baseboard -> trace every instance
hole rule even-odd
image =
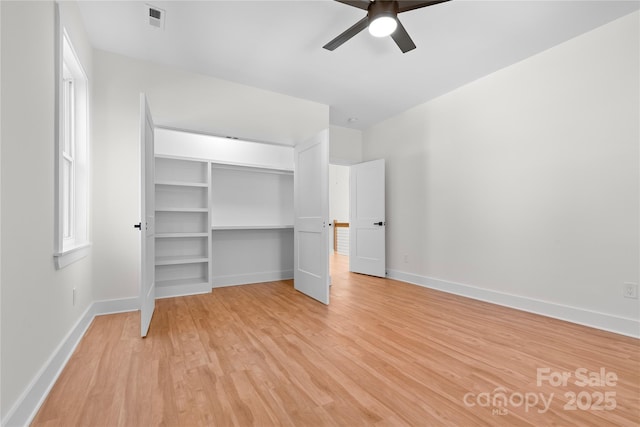
[[[264,272],[222,276],[215,276],[213,280],[213,288],[249,284],[268,282],[282,280],[293,279],[293,270],[285,270],[283,271]]]
[[[599,329],[635,338],[640,338],[640,321],[576,307],[539,300],[476,287],[468,285],[431,278],[410,273],[387,269],[387,277],[420,286],[512,308]]]
[[[136,297],[131,298],[121,299],[108,300],[104,300],[96,301],[93,303],[95,315],[101,315],[135,311],[140,309],[140,300]]]
[[[207,283],[199,283],[195,284],[176,285],[168,286],[156,286],[156,299],[161,299],[166,298],[186,296],[207,293],[211,293],[211,286]]]
[[[139,310],[138,298],[125,299],[94,302],[88,307],[36,375],[1,422],[2,427],[26,426],[30,424],[73,353],[96,315]]]

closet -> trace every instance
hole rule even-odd
[[[293,278],[294,247],[293,176],[293,147],[264,144],[157,128],[155,132],[155,219],[156,225],[155,248],[156,295],[160,298],[209,292],[215,287],[253,283]]]
[[[212,163],[211,208],[213,287],[278,280],[293,277],[293,171],[279,170],[250,167],[233,167]]]

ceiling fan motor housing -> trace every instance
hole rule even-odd
[[[377,18],[381,17],[386,16],[396,19],[398,12],[398,5],[396,1],[386,1],[378,0],[370,3],[368,8],[368,12],[369,22],[371,22]]]

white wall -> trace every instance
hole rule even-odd
[[[350,171],[349,166],[329,164],[329,215],[331,221],[336,220],[339,222],[349,222],[349,202],[349,175]],[[340,254],[348,255],[349,247],[348,234],[350,229],[342,227],[336,229],[337,235],[337,249]],[[333,253],[334,243],[334,234],[330,233],[330,253]]]
[[[330,164],[329,167],[329,179],[330,183],[329,188],[329,193],[330,197],[329,204],[330,219],[332,220],[336,219],[340,222],[349,222],[349,173],[350,171],[348,166]]]
[[[330,142],[330,168],[329,172],[330,186],[329,190],[330,200],[330,219],[345,222],[349,222],[349,194],[348,190],[349,182],[349,169],[345,166],[362,162],[362,146],[363,136],[360,130],[347,128],[338,126],[331,126],[329,130]],[[348,229],[343,228],[338,230],[341,237],[338,242],[344,243],[340,246],[342,253],[348,253]],[[333,233],[330,236],[330,253],[333,253]],[[347,242],[346,248],[344,242]]]
[[[212,277],[213,287],[220,287],[233,285],[265,282],[293,278],[294,258],[294,243],[293,228],[286,229],[238,230],[218,230],[213,232],[212,239]]]
[[[54,269],[54,107],[54,4],[50,2],[17,2],[1,1],[0,5],[1,15],[1,123],[2,156],[1,173],[1,242],[2,268],[0,281],[2,290],[1,311],[1,416],[4,423],[29,385],[88,307],[92,300],[91,255],[59,271]],[[90,80],[91,78],[91,53],[75,4],[63,3],[61,7],[61,16]],[[76,305],[72,304],[72,288],[77,288]]]
[[[328,106],[309,101],[173,68],[102,51],[95,50],[95,63],[98,74],[96,78],[96,91],[105,95],[98,98],[97,102],[101,107],[112,106],[117,102],[121,102],[120,107],[130,106],[132,97],[136,99],[140,91],[146,91],[155,123],[167,127],[220,136],[231,136],[250,141],[263,141],[291,146],[328,127]],[[119,120],[123,114],[131,120],[130,107],[116,116],[114,111],[110,111],[112,120]]]
[[[94,290],[96,299],[130,298],[138,295],[139,259],[139,234],[132,226],[139,221],[139,149],[138,145],[139,93],[146,92],[156,124],[176,128],[197,131],[207,134],[229,135],[250,140],[266,141],[291,145],[329,127],[329,110],[328,106],[250,87],[97,50],[94,53],[94,140],[95,178],[93,187],[95,200],[94,255]]]
[[[360,130],[347,128],[338,126],[330,126],[330,163],[337,164],[348,165],[361,162],[362,160],[362,133]]]
[[[622,298],[622,282],[639,282],[639,13],[634,13],[378,124],[364,132],[364,159],[387,158],[387,261],[392,275],[465,293],[516,302],[535,311],[537,307],[585,323],[638,335],[639,301]]]

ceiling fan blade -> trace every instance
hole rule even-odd
[[[332,51],[347,41],[360,32],[368,26],[368,16],[365,17],[352,26],[325,45],[323,48]]]
[[[396,30],[390,35],[403,53],[405,53],[416,48],[416,46],[400,21],[396,18],[398,24]]]
[[[401,0],[397,2],[398,4],[398,13],[400,13],[433,5],[441,3],[451,1],[449,0],[441,0],[419,1],[413,1],[409,0],[403,1]],[[338,1],[340,0],[335,0]]]
[[[335,1],[351,6],[364,10],[368,10],[369,4],[370,6],[370,1],[368,0],[335,0]]]

